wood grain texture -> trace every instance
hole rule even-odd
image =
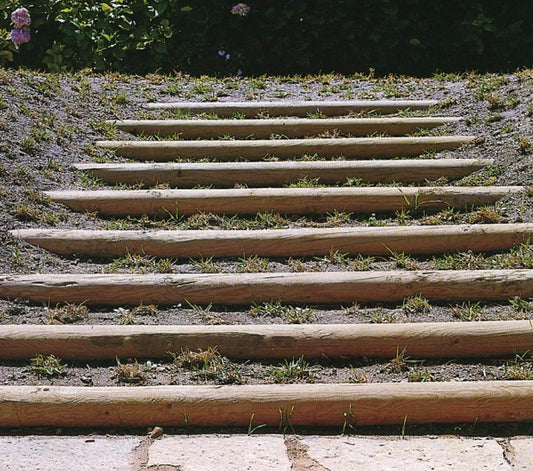
[[[276,186],[293,183],[305,178],[318,178],[320,183],[344,183],[348,177],[359,178],[366,182],[415,182],[436,179],[442,177],[453,179],[463,177],[486,166],[494,164],[492,159],[422,159],[406,160],[336,161],[315,161],[245,162],[181,163],[142,163],[78,164],[73,166],[78,170],[90,172],[95,176],[109,183],[143,184],[149,186],[165,183],[180,187],[193,187],[197,185],[212,185],[216,187],[233,186],[237,183],[245,184],[249,186]]]
[[[341,272],[213,274],[58,274],[0,275],[0,298],[19,298],[48,303],[69,302],[114,306],[148,304],[167,305],[188,302],[198,304],[249,305],[253,302],[277,300],[287,303],[316,304],[340,304],[356,302],[367,303],[381,302],[399,303],[407,297],[419,294],[431,301],[447,302],[454,300],[490,301],[507,300],[516,296],[527,298],[533,297],[533,270],[519,269],[515,270],[403,271]]]
[[[529,421],[533,419],[533,381],[486,381],[479,382],[392,383],[378,384],[309,384],[287,385],[114,387],[8,386],[0,386],[0,427],[46,426],[75,427],[127,427],[204,425],[215,426],[248,426],[252,418],[254,424],[281,425],[300,425],[314,426],[318,425],[342,427],[346,416],[351,411],[358,425],[401,424],[405,421],[409,424],[465,422],[469,423]]]
[[[74,230],[52,229],[24,229],[11,231],[12,235],[23,239],[32,244],[62,255],[80,255],[102,257],[121,257],[129,253],[160,257],[180,258],[217,257],[238,257],[251,254],[270,257],[293,257],[326,255],[337,250],[343,253],[371,255],[388,255],[391,251],[412,254],[431,254],[464,251],[470,250],[476,252],[508,249],[533,238],[533,223],[512,224],[372,227],[315,228],[263,230],[152,230],[131,231],[127,230]]]
[[[111,360],[117,358],[168,358],[170,352],[179,352],[186,349],[195,350],[216,347],[221,354],[231,358],[244,359],[295,358],[303,355],[307,358],[367,357],[394,358],[398,348],[412,358],[463,358],[512,356],[533,350],[533,326],[527,321],[450,322],[430,323],[378,324],[272,325],[147,326],[85,325],[4,325],[0,328],[0,348],[2,360],[26,360],[38,353],[55,355],[65,360]]]
[[[159,120],[115,120],[107,121],[122,131],[136,133],[166,135],[179,134],[180,138],[214,138],[227,135],[240,138],[252,136],[259,139],[267,139],[274,135],[281,135],[291,138],[303,137],[327,132],[332,133],[337,131],[355,136],[364,136],[375,133],[386,133],[391,136],[399,136],[412,133],[421,129],[430,129],[440,126],[459,122],[462,118],[448,117],[416,117],[414,118],[350,118],[328,119],[279,119],[219,120],[175,120],[171,119]]]
[[[267,113],[271,116],[306,116],[311,113],[320,113],[327,116],[337,116],[363,112],[373,111],[386,114],[406,109],[415,110],[425,110],[439,103],[434,100],[356,100],[334,101],[285,101],[253,102],[249,101],[243,102],[211,102],[207,103],[193,102],[181,102],[149,103],[145,105],[149,109],[172,109],[195,113],[215,113],[220,116],[231,116],[237,113],[252,117],[256,116],[261,113]]]
[[[96,145],[101,148],[114,150],[117,155],[138,160],[168,161],[180,158],[194,159],[207,158],[214,158],[222,160],[237,160],[242,158],[250,160],[261,160],[267,157],[289,158],[316,154],[323,157],[342,156],[348,158],[386,158],[402,156],[412,156],[434,151],[452,150],[475,141],[475,136],[435,136],[433,137],[399,137],[353,138],[295,139],[255,140],[153,141],[97,141]]]
[[[365,187],[311,188],[209,189],[146,190],[100,190],[54,191],[44,192],[52,201],[64,204],[77,211],[95,211],[105,215],[162,215],[171,214],[190,215],[201,211],[222,214],[255,214],[259,212],[272,211],[284,214],[324,214],[335,210],[359,213],[385,212],[412,208],[421,210],[440,209],[451,207],[459,209],[476,205],[484,205],[491,204],[505,196],[524,192],[524,187],[514,186],[501,186],[465,187],[454,186],[450,187]]]

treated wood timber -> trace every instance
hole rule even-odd
[[[382,113],[393,113],[404,109],[417,110],[425,110],[439,103],[434,100],[351,100],[347,101],[319,101],[239,102],[211,102],[207,103],[193,102],[181,102],[149,103],[145,106],[150,109],[170,109],[186,111],[193,113],[215,113],[220,116],[230,116],[238,113],[250,117],[254,117],[261,113],[267,113],[271,116],[306,116],[311,113],[319,112],[324,115],[329,116],[347,115],[351,113],[356,113],[372,111]]]
[[[411,357],[422,358],[458,358],[511,356],[533,350],[533,326],[527,321],[496,321],[465,323],[456,322],[392,324],[282,325],[165,326],[51,325],[5,325],[0,328],[0,355],[3,360],[18,360],[27,359],[38,353],[55,355],[63,359],[88,360],[106,360],[118,358],[164,358],[169,356],[169,352],[179,352],[185,349],[195,350],[216,347],[221,354],[231,358],[246,359],[289,358],[303,355],[307,358],[368,357],[393,358],[399,348]]]
[[[164,190],[136,190],[52,191],[44,193],[53,201],[64,204],[77,211],[96,211],[104,215],[155,215],[174,214],[189,215],[200,211],[222,214],[254,214],[258,212],[271,211],[286,214],[322,214],[336,210],[363,213],[392,211],[406,209],[434,209],[450,207],[459,208],[490,204],[505,196],[523,192],[525,187],[513,186],[449,187],[376,187],[299,188],[222,189],[190,190],[186,189]]]
[[[251,136],[268,139],[273,135],[282,135],[293,138],[337,131],[355,136],[364,136],[374,133],[386,133],[392,136],[399,136],[412,133],[420,129],[429,129],[446,124],[459,122],[462,118],[448,117],[417,117],[413,118],[351,118],[329,119],[288,119],[226,120],[128,120],[108,121],[122,131],[147,134],[170,135],[179,134],[181,138],[195,138],[199,137],[212,138],[227,135],[241,138]]]
[[[412,182],[432,180],[442,177],[453,179],[463,177],[486,166],[494,164],[492,159],[416,159],[414,160],[324,161],[234,162],[194,163],[144,163],[78,164],[73,166],[79,170],[90,172],[97,177],[109,183],[124,183],[133,184],[140,183],[149,186],[165,183],[182,187],[193,187],[198,185],[233,186],[236,182],[250,186],[274,186],[292,183],[305,178],[319,178],[320,183],[336,183],[345,182],[348,177],[359,178],[366,182]]]
[[[103,230],[24,229],[11,231],[12,235],[23,239],[32,244],[62,255],[74,254],[101,257],[118,257],[133,254],[174,258],[209,257],[232,257],[252,254],[271,257],[296,257],[328,254],[337,250],[343,253],[371,255],[387,255],[392,251],[413,254],[428,254],[454,252],[470,250],[476,252],[508,249],[533,238],[533,223],[518,224],[375,227],[313,228],[266,230],[189,230],[157,230],[151,231]]]
[[[113,150],[120,156],[140,160],[167,161],[179,158],[195,159],[206,158],[214,158],[222,160],[233,160],[237,159],[260,160],[272,156],[287,158],[316,154],[325,157],[342,156],[348,158],[383,158],[418,155],[432,151],[452,150],[475,141],[475,136],[435,136],[431,137],[391,137],[299,139],[253,140],[155,141],[97,141],[96,146],[103,148]]]
[[[348,413],[352,413],[358,425],[435,423],[444,422],[506,422],[529,421],[533,419],[533,381],[486,381],[480,382],[391,383],[377,384],[329,384],[205,386],[99,387],[36,386],[0,386],[0,427],[52,426],[67,427],[90,427],[105,426],[116,427],[177,426],[248,426],[253,419],[253,424],[284,425],[307,425],[342,426]]]
[[[111,306],[149,304],[167,305],[188,302],[197,304],[248,305],[254,302],[277,300],[287,303],[322,304],[390,302],[401,302],[404,298],[420,294],[432,301],[470,300],[481,301],[507,300],[516,296],[527,298],[533,297],[533,269],[510,270],[405,271],[282,273],[214,274],[60,274],[0,275],[0,298],[21,298],[44,303],[71,302]]]

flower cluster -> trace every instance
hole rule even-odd
[[[224,50],[219,50],[218,53],[219,56],[224,57],[226,61],[230,60],[231,56],[231,55]]]
[[[14,25],[14,28],[11,32],[11,40],[14,44],[18,45],[24,43],[29,42],[31,38],[29,29],[31,22],[31,18],[29,13],[26,8],[19,8],[13,12],[11,16],[11,20]]]
[[[232,7],[231,12],[232,14],[242,16],[246,16],[250,11],[250,7],[246,4],[241,2],[237,4]]]
[[[30,26],[31,22],[30,14],[26,8],[19,8],[11,14],[11,20],[15,27],[16,28],[21,29]]]
[[[239,4],[234,5],[231,9],[231,14],[236,15],[243,17],[248,15],[251,10],[250,6],[242,2],[237,3]],[[219,56],[224,58],[226,63],[231,60],[231,55],[221,48],[218,52]],[[242,70],[239,68],[237,71],[237,75],[239,76],[243,74]],[[237,62],[239,59],[237,55]]]

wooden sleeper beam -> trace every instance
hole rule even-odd
[[[268,325],[177,326],[49,325],[3,325],[0,330],[0,351],[2,360],[26,360],[38,354],[55,355],[62,359],[87,360],[113,360],[117,358],[169,358],[169,352],[179,352],[186,349],[195,350],[216,347],[221,354],[231,358],[242,359],[295,358],[303,355],[307,358],[367,357],[394,358],[398,348],[412,358],[459,358],[511,356],[533,350],[533,328],[530,321],[516,321],[458,322],[389,324]]]
[[[0,427],[54,426],[59,427],[143,427],[157,425],[162,426],[247,426],[251,423],[275,426],[301,425],[342,427],[349,413],[359,425],[447,423],[462,422],[472,423],[529,421],[533,419],[533,381],[485,381],[480,382],[389,383],[381,384],[322,384],[211,386],[92,387],[44,386],[0,386]]]
[[[435,100],[346,100],[344,101],[279,101],[249,102],[211,102],[207,103],[195,102],[181,102],[149,103],[145,105],[149,109],[167,109],[178,110],[195,114],[202,113],[214,113],[220,116],[231,116],[237,114],[253,117],[265,112],[271,116],[306,116],[310,114],[319,112],[326,116],[333,116],[348,115],[352,113],[373,112],[386,114],[408,109],[413,110],[425,110],[439,103]]]
[[[244,215],[272,211],[284,214],[324,214],[335,210],[359,213],[386,212],[409,209],[418,210],[431,210],[451,207],[460,208],[491,204],[503,197],[524,192],[524,187],[516,186],[500,186],[466,187],[453,186],[447,187],[364,187],[309,188],[213,189],[138,190],[52,191],[43,193],[53,201],[64,204],[77,211],[96,211],[104,215],[160,215],[171,214],[190,215],[201,211],[227,215],[240,214]]]
[[[508,249],[533,238],[533,223],[512,224],[375,227],[310,228],[266,230],[155,230],[151,231],[103,230],[24,229],[11,231],[12,235],[47,250],[63,255],[75,254],[93,257],[119,257],[131,254],[185,259],[201,257],[239,257],[245,255],[256,255],[268,257],[295,257],[324,255],[338,250],[343,253],[371,255],[388,255],[391,251],[412,254],[429,254],[465,251],[470,250],[476,252]]]
[[[163,183],[181,187],[193,187],[197,185],[214,185],[218,187],[230,186],[239,183],[254,187],[290,184],[305,178],[318,178],[320,183],[339,183],[346,182],[347,178],[360,178],[365,182],[415,182],[436,179],[442,177],[453,179],[463,177],[486,166],[494,164],[492,159],[416,159],[412,160],[328,161],[234,162],[192,163],[141,163],[81,164],[73,165],[77,170],[89,172],[108,183],[142,184],[152,186]]]
[[[163,120],[125,120],[107,121],[123,131],[139,134],[147,134],[168,135],[179,134],[180,138],[214,138],[228,135],[241,138],[252,136],[258,139],[267,139],[274,135],[281,135],[291,138],[295,138],[337,131],[355,136],[364,136],[374,133],[386,133],[391,136],[399,136],[413,133],[421,129],[430,129],[447,124],[458,123],[463,118],[447,117],[417,117],[415,118],[351,118],[329,119],[283,119],[231,120],[175,120],[171,119]]]
[[[508,270],[408,271],[334,272],[229,274],[61,274],[0,275],[0,298],[20,298],[47,303],[70,302],[112,306],[150,304],[170,305],[187,302],[196,304],[249,305],[254,302],[279,300],[285,303],[312,304],[377,303],[398,303],[410,296],[421,295],[434,302],[448,302],[453,300],[474,301],[502,301],[518,296],[525,298],[533,298],[533,270],[524,269]]]
[[[96,141],[98,147],[115,151],[117,155],[138,160],[168,161],[180,158],[190,159],[213,158],[224,160],[261,160],[267,157],[289,158],[316,154],[323,157],[342,156],[348,158],[384,158],[419,155],[426,152],[452,150],[475,141],[475,136],[436,136],[432,137],[395,137],[361,138],[288,139],[266,140],[220,140],[188,141]]]

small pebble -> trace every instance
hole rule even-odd
[[[157,426],[153,428],[151,432],[149,432],[149,438],[154,439],[156,439],[162,436],[163,434],[163,429],[160,427]]]

